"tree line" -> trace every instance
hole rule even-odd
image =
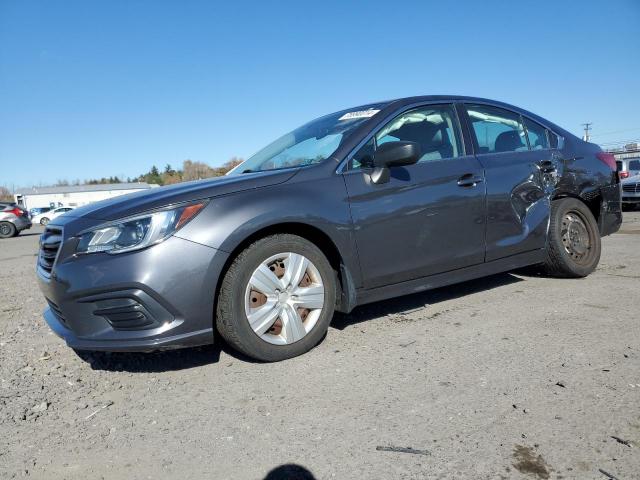
[[[117,176],[113,176],[84,180],[82,183],[79,179],[71,182],[67,180],[57,180],[56,186],[109,184],[116,183],[132,183],[143,182],[151,184],[166,185],[189,181],[222,176],[239,164],[244,160],[238,157],[234,157],[219,167],[212,167],[203,162],[188,160],[183,161],[182,168],[175,169],[168,163],[162,171],[155,165],[147,172],[133,178],[129,177],[125,178],[121,178]]]

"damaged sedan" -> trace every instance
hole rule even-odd
[[[426,290],[531,265],[554,277],[585,277],[596,268],[601,254],[601,237],[616,232],[622,220],[620,183],[613,156],[531,112],[500,102],[471,97],[425,96],[375,103],[330,114],[310,122],[279,138],[223,177],[148,190],[78,208],[49,222],[41,238],[37,269],[40,285],[49,306],[43,315],[51,328],[75,350],[146,351],[210,344],[218,334],[239,351],[260,361],[278,361],[305,353],[323,340],[335,312],[349,312],[359,305]]]

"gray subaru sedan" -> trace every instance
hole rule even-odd
[[[346,312],[365,304],[534,264],[551,277],[585,277],[598,266],[602,237],[618,230],[622,220],[620,183],[613,156],[535,114],[504,103],[471,97],[421,96],[365,105],[327,115],[301,126],[259,151],[224,177],[152,189],[82,207],[52,220],[42,235],[36,267],[41,288],[49,306],[43,314],[50,327],[75,350],[144,351],[208,344],[219,334],[240,352],[263,361],[277,361],[303,354],[323,340],[335,311]]]

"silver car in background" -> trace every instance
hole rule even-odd
[[[640,204],[640,173],[626,178],[621,181],[622,189],[622,203],[623,207],[628,207],[637,208]]]
[[[639,175],[640,175],[640,156],[635,158],[625,158],[616,160],[616,169],[618,172],[619,178],[622,180]]]
[[[23,230],[31,228],[32,224],[27,211],[16,204],[11,202],[0,202],[0,238],[8,238],[16,236]]]

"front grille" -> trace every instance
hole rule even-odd
[[[57,318],[64,326],[68,326],[67,321],[59,307],[53,302],[49,300],[47,300],[48,303],[52,311]]]
[[[622,188],[623,192],[628,193],[640,193],[640,183],[627,183],[622,185]]]
[[[55,261],[62,242],[62,231],[60,228],[52,227],[47,227],[41,236],[40,243],[40,249],[38,259],[38,264],[47,274],[51,273]]]

